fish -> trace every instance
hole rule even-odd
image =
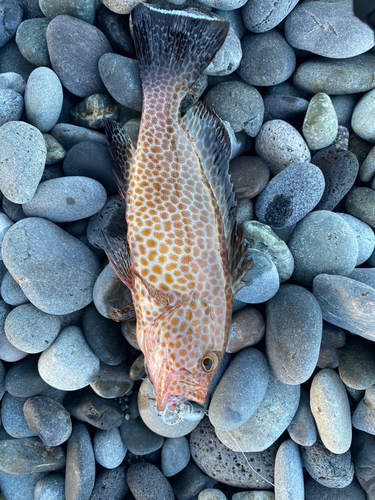
[[[124,320],[136,319],[136,335],[138,344],[144,355],[148,373],[154,387],[156,408],[161,412],[177,398],[203,404],[213,377],[217,371],[225,353],[232,313],[234,293],[244,285],[242,279],[250,264],[245,258],[246,246],[236,232],[236,203],[228,172],[231,149],[229,136],[223,123],[212,110],[198,100],[181,118],[181,102],[222,46],[228,33],[229,23],[198,12],[170,11],[139,3],[131,12],[132,29],[142,85],[143,99],[139,136],[136,149],[122,127],[115,122],[107,122],[106,133],[115,168],[115,178],[126,207],[127,235],[113,236],[104,233],[104,246],[111,266],[132,293],[133,302],[124,313]]]

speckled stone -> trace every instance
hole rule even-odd
[[[223,492],[217,489],[209,488],[205,488],[200,492],[198,496],[198,500],[227,500],[227,498]]]
[[[186,467],[190,460],[190,449],[188,439],[184,436],[176,438],[166,438],[163,445],[161,455],[161,470],[166,477],[174,476],[175,475]]]
[[[365,187],[355,187],[350,191],[346,197],[345,202],[345,207],[348,213],[356,217],[364,222],[373,228],[375,228],[375,192],[373,189]]]
[[[129,490],[126,480],[127,467],[125,463],[116,468],[108,470],[103,470],[97,475],[93,491],[90,497],[90,500],[104,500],[107,498],[113,500],[122,500],[128,492]]]
[[[125,457],[127,450],[121,438],[120,432],[118,428],[107,430],[98,429],[95,433],[93,440],[93,447],[96,461],[101,465],[107,469],[114,469],[122,463]]]
[[[291,226],[300,220],[312,210],[318,203],[321,198],[325,188],[325,184],[324,177],[320,169],[311,163],[293,163],[287,167],[274,177],[271,180],[260,194],[257,199],[255,207],[255,212],[259,221],[275,228],[283,228]]]
[[[308,146],[312,150],[322,149],[332,144],[337,134],[338,128],[338,121],[336,113],[329,96],[323,93],[315,94],[310,101],[303,124],[302,131]]]
[[[282,120],[271,120],[263,124],[255,142],[255,148],[257,155],[266,162],[272,174],[276,175],[292,163],[303,162],[310,162],[311,155],[308,147],[300,133],[290,124]]]
[[[96,6],[95,0],[75,0],[73,3],[69,0],[60,0],[51,3],[49,0],[39,0],[40,9],[47,18],[51,19],[59,15],[64,14],[69,15],[82,20],[88,23],[93,23],[95,18]]]
[[[130,13],[132,9],[138,2],[135,0],[103,0],[103,4],[110,10],[118,14],[130,14]],[[143,3],[143,1],[139,3]]]
[[[366,495],[364,491],[361,487],[355,477],[352,482],[347,486],[343,488],[329,488],[320,484],[312,479],[313,478],[308,478],[305,484],[305,500],[327,499],[332,500],[366,500]]]
[[[278,491],[287,492],[286,498],[288,496],[293,497],[293,500],[305,500],[304,489],[304,482],[302,464],[298,445],[291,440],[287,440],[282,443],[277,452],[275,463],[275,488],[278,496]]]
[[[346,335],[344,330],[332,324],[323,321],[323,325],[322,340],[320,348],[319,358],[317,364],[318,368],[331,368],[333,369],[338,367],[338,349],[344,345],[346,340]]]
[[[17,121],[21,118],[23,113],[24,107],[24,101],[21,95],[14,91],[10,89],[0,89],[0,128],[5,122]]]
[[[356,265],[358,266],[364,263],[371,255],[374,250],[375,246],[375,235],[373,229],[367,224],[355,217],[345,213],[335,212],[339,215],[345,220],[352,230],[356,236],[358,245],[358,256]],[[370,285],[375,288],[375,282],[374,285]],[[356,279],[353,275],[353,279]]]
[[[126,108],[120,106],[109,96],[105,94],[93,94],[82,101],[73,108],[70,112],[70,120],[76,125],[94,129],[99,129],[105,127],[105,120],[125,121],[135,115],[130,109],[128,113],[126,113]]]
[[[13,306],[17,306],[29,302],[27,298],[21,289],[18,283],[17,283],[9,272],[7,272],[4,277],[1,283],[1,296],[6,303]]]
[[[158,500],[162,498],[165,500],[174,500],[174,495],[172,487],[168,481],[157,467],[149,463],[139,463],[131,466],[127,473],[126,479],[131,492],[133,493],[135,500]]]
[[[21,53],[25,59],[35,66],[50,67],[51,65],[47,45],[46,35],[47,29],[50,19],[42,18],[25,19],[18,27],[15,40]]]
[[[55,500],[65,500],[64,484],[65,484],[63,476],[57,473],[50,475],[43,479],[41,479],[36,483],[34,493],[34,500],[47,500],[51,498]]]
[[[293,277],[298,281],[306,285],[311,285],[315,276],[322,273],[337,274],[344,276],[348,275],[352,271],[356,265],[358,254],[358,246],[355,235],[348,224],[339,216],[332,212],[325,210],[319,210],[306,215],[297,225],[288,243],[289,248],[294,258],[294,268]]]
[[[375,88],[364,95],[362,97],[355,107],[353,111],[351,123],[353,130],[357,135],[373,144],[375,143],[375,121],[374,117],[375,109]]]
[[[298,2],[298,0],[283,0],[276,3],[272,0],[267,0],[260,2],[256,0],[249,0],[244,6],[242,10],[242,14],[246,28],[251,32],[256,33],[262,33],[270,30],[282,22],[295,6]]]
[[[373,435],[375,435],[375,414],[374,410],[375,400],[375,385],[373,385],[366,390],[363,399],[359,403],[354,412],[352,418],[352,423],[355,428]]]
[[[269,180],[270,172],[266,163],[261,159],[255,156],[241,156],[230,161],[229,168],[230,175],[237,201],[252,198],[256,196],[263,191]],[[240,217],[241,218],[237,210],[237,222]]]
[[[263,315],[254,307],[248,306],[243,309],[233,314],[229,332],[229,336],[226,351],[228,353],[235,353],[245,348],[256,344],[263,338],[265,330],[265,321]]]
[[[301,392],[299,405],[297,411],[287,429],[290,436],[296,444],[303,446],[311,446],[316,442],[317,436],[317,430],[314,418],[310,408],[310,396],[306,389],[301,388]]]

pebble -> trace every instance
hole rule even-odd
[[[14,91],[23,96],[25,91],[26,83],[22,76],[16,73],[9,72],[7,73],[0,73],[0,89],[2,90],[9,89]]]
[[[286,243],[275,234],[270,227],[258,221],[246,221],[242,226],[245,240],[249,245],[249,249],[254,249],[266,254],[272,259],[278,271],[280,283],[281,282],[285,281],[291,277],[294,267],[293,257]]]
[[[4,236],[9,228],[13,225],[13,221],[4,213],[0,211],[0,249],[1,251],[1,247]]]
[[[373,189],[365,187],[355,187],[347,194],[345,201],[345,207],[348,213],[361,220],[373,228],[375,228],[375,192]]]
[[[310,397],[308,391],[301,387],[301,392],[299,405],[297,411],[287,429],[290,436],[294,442],[301,446],[311,446],[317,441],[317,430],[314,418],[310,408]]]
[[[296,57],[293,50],[282,35],[276,30],[272,30],[259,34],[246,34],[241,42],[242,44],[243,57],[239,66],[238,71],[239,76],[248,84],[258,86],[269,86],[278,84],[288,79],[293,73],[296,67]]]
[[[42,18],[35,18],[33,19],[28,19],[23,21],[18,27],[15,40],[21,53],[26,60],[35,66],[40,67],[50,67],[51,64],[48,52],[47,41],[46,37],[47,29],[50,19]]]
[[[0,89],[0,127],[7,122],[17,121],[20,120],[23,113],[24,107],[24,101],[22,96],[13,90],[9,89]]]
[[[329,368],[325,368],[317,373],[313,378],[310,391],[310,405],[319,433],[321,439],[325,447],[334,454],[343,454],[349,450],[352,438],[351,419],[351,415],[349,401],[345,387],[338,374],[333,370]]]
[[[312,158],[312,163],[316,165],[322,172],[324,176],[325,184],[324,192],[319,202],[316,207],[317,210],[333,210],[337,205],[345,196],[353,185],[358,174],[359,164],[358,160],[352,152],[340,149],[338,150],[327,148],[316,152]]]
[[[359,179],[363,182],[367,183],[372,181],[375,175],[375,147],[370,151],[361,165],[359,171]]]
[[[73,430],[67,444],[66,459],[65,482],[65,494],[67,499],[88,499],[90,496],[94,487],[95,479],[95,461],[93,449],[89,432],[86,426],[80,422],[73,425]]]
[[[333,500],[366,500],[366,496],[365,493],[355,478],[350,485],[343,488],[335,489],[326,487],[318,483],[311,478],[308,478],[305,484],[305,495],[306,500],[326,499]]]
[[[12,202],[21,204],[31,200],[33,198],[42,175],[46,158],[46,148],[43,136],[37,128],[29,124],[22,121],[12,121],[6,123],[0,127],[0,142],[2,145],[0,152],[0,188],[4,195]]]
[[[127,482],[131,492],[133,493],[135,500],[157,500],[161,499],[166,500],[173,500],[175,498],[172,487],[168,481],[157,467],[149,463],[139,463],[131,465],[127,473]]]
[[[259,221],[275,228],[283,228],[291,226],[300,220],[312,210],[318,203],[321,198],[325,188],[325,184],[324,177],[320,169],[311,163],[292,163],[274,177],[271,180],[260,194],[257,199],[255,207],[255,212]]]
[[[350,451],[338,454],[330,451],[325,447],[319,438],[311,447],[301,447],[301,456],[303,465],[311,477],[320,484],[329,488],[343,488],[347,486],[352,482],[354,474],[354,468]]]
[[[206,75],[225,76],[231,74],[238,69],[243,56],[241,42],[237,35],[231,26],[230,26],[228,34],[222,46],[216,54],[214,58],[204,71],[205,76]],[[202,0],[210,3],[215,2],[217,7],[222,6],[224,2],[229,3],[239,2],[244,0]]]
[[[354,234],[349,225],[339,216],[332,212],[325,210],[319,210],[306,215],[297,225],[288,243],[289,248],[294,258],[294,268],[293,277],[299,282],[305,285],[311,285],[316,275],[323,273],[335,274],[345,276],[355,268],[358,256],[358,245]]]
[[[127,321],[125,322],[121,322],[121,332],[124,337],[127,341],[133,348],[139,350],[140,352],[140,348],[137,342],[136,337],[136,322],[134,321]]]
[[[101,362],[99,372],[96,378],[90,385],[95,392],[100,396],[104,398],[118,398],[130,393],[135,382],[129,378],[129,368],[125,362],[116,366],[112,366]]]
[[[59,334],[60,328],[60,321],[59,317],[44,313],[32,304],[28,303],[16,307],[9,313],[5,321],[4,330],[9,341],[18,349],[24,352],[31,353],[38,353],[43,351],[51,345]]]
[[[255,149],[258,156],[265,161],[274,176],[291,164],[301,162],[310,162],[311,155],[308,147],[300,133],[290,124],[282,120],[270,120],[262,125],[260,131],[255,140]]]
[[[51,447],[55,447],[67,441],[71,434],[72,430],[72,424],[69,412],[58,402],[44,395],[37,395],[27,399],[23,406],[23,412],[27,423],[31,430],[42,440],[44,444]]]
[[[204,418],[196,429],[191,433],[190,440],[190,445],[192,457],[196,464],[209,476],[222,483],[240,488],[253,488],[260,489],[268,488],[270,484],[266,481],[274,482],[274,461],[278,446],[277,444],[273,444],[263,451],[258,453],[244,452],[244,453],[233,451],[222,443],[218,438],[213,427],[208,418]],[[247,460],[251,463],[251,469],[248,465]],[[254,468],[259,474],[253,473]]]
[[[64,149],[61,145],[55,138],[48,134],[44,133],[43,134],[47,150],[46,165],[52,165],[58,163],[64,159],[66,153]]]
[[[242,492],[236,493],[232,496],[232,500],[275,500],[275,496],[273,492],[267,491],[250,491],[248,492]]]
[[[216,429],[215,430],[217,436],[223,444],[232,450],[237,451],[248,451],[257,452],[266,450],[279,438],[289,425],[293,418],[298,408],[300,395],[300,385],[288,385],[278,380],[270,371],[269,376],[269,380],[265,395],[257,409],[247,421],[238,427],[234,429],[230,433]]]
[[[358,136],[355,132],[351,132],[349,138],[349,143],[348,148],[351,152],[355,154],[360,164],[364,161],[366,157],[370,152],[373,146],[372,144]]]
[[[373,385],[367,389],[366,388],[365,394],[362,400],[360,401],[355,410],[352,417],[352,423],[355,428],[373,435],[375,434],[375,413],[374,409],[375,401],[375,385]]]
[[[35,500],[34,493],[35,486],[38,482],[40,480],[46,477],[48,473],[44,472],[38,472],[31,474],[16,475],[7,473],[0,470],[0,487],[2,492],[5,496],[6,500]],[[54,500],[60,500],[59,498]]]
[[[321,57],[311,59],[300,64],[293,76],[293,83],[299,89],[309,93],[315,94],[321,92],[331,95],[341,95],[365,92],[375,87],[375,54],[369,53],[365,53],[354,57],[343,59],[333,59]]]
[[[24,58],[20,52],[16,43],[14,40],[10,40],[7,44],[0,49],[0,73],[18,73],[23,80],[27,80],[28,76],[36,67],[30,63]]]
[[[17,222],[22,219],[26,217],[22,209],[22,204],[18,204],[14,203],[6,198],[7,197],[3,196],[2,201],[2,207],[4,211],[13,222]]]
[[[298,445],[291,440],[287,440],[282,443],[277,452],[275,463],[275,489],[277,496],[286,500],[291,497],[295,500],[305,500],[304,489],[304,480],[301,459]]]
[[[322,341],[321,343],[319,357],[317,364],[318,368],[330,368],[334,369],[338,367],[338,349],[344,345],[346,340],[346,335],[344,330],[324,321],[323,322]]]
[[[164,437],[152,431],[143,421],[140,417],[132,418],[124,421],[124,422],[120,427],[121,436],[125,446],[132,454],[143,456],[160,449],[164,442]]]
[[[8,393],[16,397],[24,398],[33,396],[49,388],[49,387],[41,378],[38,372],[37,366],[38,362],[38,356],[27,356],[26,358],[13,364],[7,371],[5,379],[5,388]]]
[[[135,58],[135,49],[129,26],[129,19],[123,16],[119,16],[107,9],[101,9],[97,12],[96,19],[96,26],[102,31],[109,41],[115,53],[131,58]]]
[[[244,131],[251,137],[255,137],[258,133],[263,122],[264,109],[263,100],[259,92],[253,87],[243,82],[234,82],[224,82],[216,86],[209,90],[204,99],[205,103],[214,110],[221,119],[229,122],[235,132]]]
[[[96,308],[101,315],[116,322],[124,321],[124,315],[132,302],[132,297],[130,291],[117,276],[111,266],[108,264],[99,275],[95,283],[93,293],[93,300]]]
[[[103,208],[107,199],[107,195],[103,186],[97,181],[88,177],[80,176],[68,176],[60,178],[48,180],[40,183],[32,200],[23,204],[24,213],[29,217],[41,217],[54,222],[68,222],[83,219],[93,215]]]
[[[239,39],[243,37],[246,32],[246,28],[244,24],[242,14],[240,10],[238,9],[231,10],[214,8],[212,12],[220,17],[220,19],[227,20],[230,22],[231,27],[234,31]]]
[[[51,131],[51,135],[60,143],[63,148],[67,151],[77,144],[83,141],[93,141],[101,143],[107,145],[106,138],[104,134],[94,130],[92,130],[67,123],[57,123]]]
[[[375,143],[375,121],[373,116],[375,111],[375,88],[363,95],[359,101],[356,105],[353,111],[351,123],[354,132],[360,137],[373,144]]]
[[[352,448],[355,468],[355,474],[359,482],[370,498],[373,496],[375,489],[375,484],[373,470],[375,462],[375,436],[371,435],[366,432],[356,431],[353,440]]]
[[[6,391],[5,379],[6,371],[4,366],[2,362],[0,360],[0,399],[3,397]]]
[[[208,484],[212,482],[209,477],[205,474],[196,466],[194,462],[190,462],[185,469],[178,474],[176,476],[173,480],[173,488],[174,492],[179,500],[189,500],[197,496]]]
[[[107,430],[97,429],[93,438],[93,447],[96,461],[102,466],[108,469],[114,469],[121,465],[125,457],[127,450],[121,438],[120,432],[118,428]]]
[[[63,176],[63,171],[61,165],[57,165],[47,166],[47,164],[42,174],[41,182],[43,182],[47,180],[55,179]],[[23,210],[22,213],[24,213]]]
[[[120,466],[114,469],[106,470],[101,471],[96,478],[94,488],[90,497],[90,500],[103,500],[107,499],[116,500],[121,500],[125,497],[129,490],[126,480],[127,467],[125,464],[121,464]]]
[[[24,416],[23,410],[23,406],[28,397],[15,397],[8,393],[5,393],[2,399],[1,406],[1,421],[4,429],[11,438],[26,438],[35,436],[35,434],[28,425]]]
[[[131,11],[133,7],[137,4],[137,0],[103,0],[102,3],[110,10],[118,14],[130,14]],[[144,2],[139,2],[142,3]]]
[[[95,19],[96,8],[96,4],[95,0],[75,0],[73,3],[69,0],[58,0],[51,3],[49,0],[39,0],[39,5],[41,10],[46,17],[47,18],[51,19],[59,15],[64,14],[80,19],[88,23],[93,23]]]
[[[373,341],[375,338],[375,312],[373,306],[375,299],[375,289],[358,281],[341,276],[334,276],[326,274],[320,274],[315,279],[313,285],[313,292],[318,301],[322,311],[323,319],[350,332]],[[355,314],[352,313],[354,308]]]
[[[298,2],[298,0],[283,0],[276,3],[271,0],[266,0],[260,3],[256,0],[249,0],[244,6],[242,10],[243,19],[246,27],[250,32],[257,33],[262,33],[270,30],[281,23],[292,10]]]
[[[177,438],[166,438],[162,447],[161,456],[161,470],[165,477],[169,477],[174,476],[185,468],[188,464],[190,460],[190,449],[188,440],[184,435]]]
[[[267,358],[271,368],[278,379],[286,384],[297,385],[307,381],[313,374],[319,355],[322,333],[322,314],[316,298],[305,288],[295,285],[282,285],[277,293],[266,305],[266,323],[267,327],[266,346]]]
[[[265,321],[263,316],[260,311],[254,307],[248,306],[243,309],[233,314],[229,332],[229,336],[226,351],[228,353],[236,353],[241,350],[256,344],[263,338],[265,331]]]
[[[374,232],[369,225],[363,222],[357,218],[345,213],[335,212],[339,215],[345,220],[352,230],[356,236],[358,245],[358,256],[356,266],[363,264],[371,255],[374,250],[375,246],[375,236]],[[375,288],[375,282],[374,285],[370,285]]]
[[[358,390],[365,390],[372,386],[375,382],[375,362],[373,348],[373,343],[367,340],[350,336],[347,340],[345,345],[339,349],[339,376],[346,386]]]
[[[103,208],[96,214],[90,218],[87,228],[86,234],[91,245],[96,248],[103,248],[103,231],[113,237],[119,236],[120,237],[126,234],[127,228],[125,217],[125,205],[123,200],[120,195],[116,194],[108,198]]]
[[[101,270],[101,265],[93,253],[82,243],[49,221],[39,218],[27,218],[16,223],[9,229],[4,238],[2,246],[2,254],[5,265],[14,278],[20,285],[22,290],[28,298],[36,307],[49,314],[66,314],[83,308],[92,301],[94,283]],[[54,292],[58,290],[58,295]]]
[[[238,9],[242,7],[246,2],[246,0],[204,0],[200,2],[205,6],[217,9],[221,9],[226,11],[230,11]]]
[[[18,27],[22,20],[23,14],[23,10],[22,3],[19,1],[2,0],[1,4],[0,17],[0,47],[3,47],[15,34]]]
[[[38,481],[35,486],[34,495],[34,500],[49,500],[53,498],[55,500],[65,500],[65,482],[63,476],[57,473],[49,475],[45,478]]]
[[[255,197],[265,188],[269,180],[270,174],[268,166],[262,159],[255,156],[241,156],[230,161],[229,166],[229,171],[231,180],[236,197],[237,202],[243,200]],[[238,224],[239,215],[237,211],[237,222]]]
[[[324,148],[332,144],[338,132],[338,121],[336,113],[329,96],[323,93],[318,93],[311,98],[304,120],[302,129],[304,137],[310,150],[315,150]]]
[[[12,345],[9,341],[4,333],[0,333],[0,359],[4,361],[11,362],[15,362],[20,360],[26,357],[27,353],[19,350]]]
[[[23,292],[18,284],[9,272],[7,272],[1,282],[1,296],[6,303],[13,306],[17,306],[29,302],[27,298]]]
[[[267,121],[277,119],[287,121],[305,114],[307,110],[309,103],[308,101],[300,97],[279,95],[266,95],[263,99],[265,111],[264,112],[264,121]]]
[[[210,488],[206,488],[200,492],[198,496],[198,500],[227,500],[227,498],[223,492],[217,489]]]
[[[138,63],[135,59],[131,59],[117,54],[107,53],[112,51],[107,50],[105,54],[101,56],[98,65],[100,76],[109,94],[120,104],[136,111],[141,111],[142,107],[142,90]],[[125,80],[127,83],[126,87],[122,84]]]
[[[101,56],[106,53],[111,53],[112,49],[106,37],[99,29],[92,25],[75,17],[64,15],[57,15],[49,24],[47,30],[47,39],[48,49],[53,69],[66,89],[75,95],[81,97],[85,97],[97,93],[105,93],[105,88],[99,74],[98,66],[98,62]]]
[[[373,288],[375,288],[375,269],[373,268],[357,268],[352,271],[348,277],[355,280],[365,284]]]
[[[39,358],[38,368],[41,377],[51,386],[61,390],[74,391],[82,388],[93,382],[99,371],[99,358],[92,352],[87,343],[80,328],[76,326],[70,326],[61,331],[58,337],[53,344],[46,349]]]
[[[351,118],[353,110],[357,102],[357,99],[355,95],[347,94],[345,95],[332,95],[330,96],[332,104],[336,112],[337,117],[339,125],[345,126],[349,130],[351,130]]]
[[[245,423],[258,408],[265,395],[269,379],[269,371],[267,362],[263,354],[256,349],[248,348],[240,352],[231,363],[225,372],[213,393],[209,408],[209,417],[212,424],[216,430],[225,431],[230,431]]]

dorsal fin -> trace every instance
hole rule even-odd
[[[200,101],[198,102],[188,110],[183,119],[186,127],[192,139],[200,159],[205,176],[215,199],[224,226],[226,243],[233,282],[235,288],[250,265],[245,260],[246,249],[241,239],[236,236],[236,221],[235,214],[237,204],[228,172],[231,149],[230,139],[227,130],[218,116]]]

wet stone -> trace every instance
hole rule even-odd
[[[308,101],[302,98],[293,96],[273,95],[266,95],[263,99],[265,108],[264,115],[264,121],[279,119],[286,121],[300,116],[306,113],[309,103]]]
[[[101,143],[107,146],[106,136],[103,133],[93,130],[88,129],[84,127],[80,127],[69,123],[57,123],[53,128],[50,133],[63,147],[67,151],[77,144],[83,141],[93,141]]]
[[[194,462],[190,462],[184,470],[177,474],[173,481],[173,489],[175,494],[179,500],[189,500],[197,495],[201,490],[207,486],[210,481],[210,477],[205,474],[196,466]]]
[[[40,480],[36,483],[34,493],[34,500],[47,500],[52,497],[55,500],[65,500],[65,483],[64,479],[62,475],[55,473],[57,474],[52,474],[43,479]]]
[[[175,498],[171,485],[156,466],[149,463],[139,463],[131,466],[127,473],[127,483],[136,500],[141,500],[146,498],[150,500],[156,500],[160,498],[167,500],[172,500]]]
[[[365,187],[354,187],[348,194],[345,200],[345,207],[348,213],[356,217],[364,222],[373,228],[375,228],[375,190]]]
[[[102,232],[104,231],[109,235],[113,237],[126,235],[127,228],[125,218],[125,205],[123,200],[120,195],[116,194],[108,198],[104,206],[96,215],[92,216],[88,224],[87,231],[87,236],[91,245],[97,248],[103,248],[103,237]]]
[[[38,356],[27,356],[26,358],[15,363],[8,369],[5,380],[5,387],[7,392],[13,396],[22,398],[34,396],[45,390],[49,387],[41,378],[38,372],[37,366],[38,362]]]
[[[364,139],[374,144],[375,142],[375,122],[374,118],[375,104],[375,88],[362,96],[360,100],[355,107],[352,116],[351,124],[354,132],[359,136]]]
[[[256,0],[249,0],[245,5],[242,10],[243,19],[247,29],[251,32],[256,33],[262,33],[270,30],[282,22],[295,6],[298,2],[298,0],[286,1],[288,0],[283,0],[276,3],[271,0],[267,0],[260,2]]]
[[[344,345],[345,345],[346,337],[345,331],[338,327],[324,321],[323,322],[322,340],[321,343],[319,357],[317,364],[318,368],[330,368],[334,369],[338,367],[338,349]]]
[[[341,379],[345,385],[357,390],[367,389],[375,383],[375,355],[373,342],[356,337],[350,336],[347,340],[345,345],[339,349],[339,374]]]
[[[126,16],[119,16],[109,10],[102,9],[97,12],[96,19],[96,26],[102,31],[109,41],[115,53],[131,58],[135,58],[135,50],[133,40],[130,33],[129,24],[129,18]]]
[[[184,435],[177,438],[166,438],[162,447],[161,458],[161,469],[165,477],[173,476],[184,469],[188,464],[190,460],[190,449],[188,440]]]
[[[107,365],[101,361],[99,372],[95,379],[90,385],[95,392],[100,396],[104,398],[119,398],[129,393],[133,387],[134,381],[129,378],[129,367],[124,362],[116,366]]]
[[[107,469],[114,469],[122,463],[125,457],[127,450],[121,438],[120,432],[118,428],[107,430],[98,429],[95,433],[93,440],[93,447],[96,461],[101,465]]]
[[[24,102],[22,96],[16,92],[10,89],[0,89],[0,126],[7,122],[16,121],[20,120],[24,109]]]
[[[134,454],[143,456],[161,448],[165,438],[149,429],[140,417],[136,418],[131,418],[124,421],[120,427],[120,431],[122,439],[127,449]]]
[[[314,418],[310,408],[310,400],[309,393],[302,387],[299,405],[297,411],[287,429],[290,436],[296,444],[303,446],[311,446],[317,441],[317,430]]]
[[[93,23],[95,18],[95,0],[76,0],[72,2],[68,0],[58,0],[51,3],[49,0],[39,0],[39,5],[41,10],[46,17],[50,19],[62,14],[66,14],[82,20],[88,23]]]
[[[304,120],[302,129],[304,137],[310,150],[315,150],[324,148],[332,144],[337,134],[338,128],[338,122],[336,113],[329,96],[323,93],[315,94],[310,101]]]
[[[96,478],[94,488],[90,497],[90,500],[103,500],[103,495],[107,498],[113,500],[122,500],[128,492],[129,490],[126,480],[127,466],[123,464],[114,469],[101,471]]]
[[[375,434],[375,413],[374,409],[375,403],[375,385],[373,385],[366,390],[363,399],[359,403],[356,408],[353,414],[352,419],[353,426],[355,428],[373,435]]]
[[[229,336],[226,351],[228,353],[235,353],[245,348],[256,344],[263,338],[265,331],[265,321],[263,315],[254,307],[248,306],[243,309],[233,314],[229,332]]]
[[[268,166],[263,160],[255,156],[241,156],[230,161],[229,170],[230,175],[237,201],[254,197],[264,190],[269,180],[270,174]],[[237,219],[239,217],[237,213]]]
[[[50,67],[51,64],[48,52],[46,36],[48,25],[51,19],[41,18],[35,18],[33,19],[28,19],[22,22],[18,27],[15,40],[21,53],[25,59],[35,66]]]

